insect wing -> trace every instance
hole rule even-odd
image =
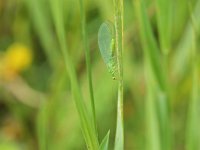
[[[104,23],[100,26],[100,28],[98,34],[98,42],[101,54],[105,63],[106,63],[106,65],[109,63],[112,56],[112,47],[111,45],[113,44],[114,36],[114,32],[113,34],[114,29],[112,23],[106,22]]]

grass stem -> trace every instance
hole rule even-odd
[[[62,54],[63,54],[65,66],[70,78],[72,90],[74,98],[78,113],[79,113],[79,117],[81,121],[81,125],[83,133],[88,149],[97,150],[99,149],[99,143],[96,134],[94,126],[90,123],[90,117],[86,107],[84,103],[83,98],[77,78],[74,65],[69,54],[67,50],[66,38],[65,34],[64,21],[63,13],[63,9],[59,9],[64,7],[62,7],[63,1],[61,0],[56,0],[58,1],[51,0],[50,2],[52,10],[54,24],[55,24],[56,31],[58,38],[58,39]]]
[[[115,150],[123,150],[124,148],[124,136],[123,111],[123,0],[114,0],[115,20],[116,43],[117,59],[119,75],[118,88],[118,93],[117,112],[117,123],[115,141]]]

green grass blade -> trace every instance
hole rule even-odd
[[[97,150],[99,147],[98,139],[97,138],[95,129],[93,125],[91,124],[90,119],[89,112],[88,114],[87,109],[84,104],[83,99],[80,88],[78,84],[77,76],[76,75],[74,66],[68,53],[67,48],[65,33],[63,13],[63,9],[64,9],[62,0],[56,0],[58,1],[52,0],[50,2],[51,7],[57,35],[58,36],[58,40],[61,48],[61,51],[63,55],[66,68],[70,78],[72,90],[75,102],[79,115],[81,122],[82,129],[88,149]]]
[[[56,69],[59,58],[60,57],[58,52],[56,51],[57,47],[57,43],[55,41],[53,37],[53,33],[52,33],[50,24],[49,20],[50,18],[45,14],[45,10],[44,7],[45,7],[40,0],[25,0],[25,3],[29,11],[34,24],[34,26],[38,35],[38,37],[41,41],[42,46],[43,46],[47,57],[49,62],[50,62],[51,67]]]
[[[158,89],[156,89],[156,96],[153,98],[156,99],[156,109],[157,117],[159,121],[160,129],[160,134],[161,138],[160,139],[161,145],[161,149],[164,150],[171,150],[171,132],[170,127],[169,110],[169,102],[168,104],[169,99],[166,93],[161,91]]]
[[[170,145],[170,135],[169,124],[170,126],[169,119],[169,108],[168,104],[169,98],[168,99],[169,89],[169,81],[167,75],[169,74],[168,71],[168,55],[170,51],[171,45],[171,41],[170,41],[172,37],[171,38],[172,31],[171,33],[172,23],[172,0],[156,0],[156,13],[158,30],[160,47],[161,50],[163,55],[163,60],[162,60],[164,68],[163,66],[163,68],[165,76],[166,88],[166,90],[164,91],[159,91],[161,90],[157,89],[157,102],[156,104],[157,108],[157,112],[160,125],[160,129],[162,137],[162,149],[171,150]]]
[[[167,59],[163,61],[160,60],[162,56],[159,52],[159,48],[158,48],[156,40],[153,34],[149,19],[148,18],[146,10],[145,1],[143,0],[135,0],[134,3],[137,17],[139,21],[140,31],[140,35],[144,52],[145,62],[145,66],[149,65],[148,66],[148,70],[149,70],[147,75],[151,76],[150,79],[147,78],[147,82],[147,87],[151,89],[154,88],[152,92],[153,94],[150,93],[152,96],[152,98],[148,98],[146,99],[151,99],[153,100],[152,104],[147,105],[147,110],[151,111],[155,108],[158,112],[159,113],[155,115],[153,112],[148,112],[151,114],[146,114],[148,115],[153,114],[147,120],[147,124],[150,124],[149,130],[153,135],[153,131],[157,133],[153,139],[148,139],[149,142],[152,148],[152,150],[155,148],[156,149],[165,149],[170,150],[171,145],[169,120],[168,101],[168,88],[166,83],[167,75],[166,71],[167,65]],[[156,131],[155,127],[153,127],[152,123],[153,123],[157,126],[159,131]],[[163,66],[164,63],[166,66],[164,67]],[[149,80],[151,80],[151,82],[148,81]]]
[[[172,68],[172,70],[173,74],[179,78],[181,78],[184,74],[186,70],[187,72],[187,67],[190,61],[190,57],[187,56],[190,56],[190,51],[192,47],[192,41],[191,41],[193,34],[193,29],[192,25],[189,21],[184,33],[183,32],[183,36],[181,38],[180,42],[179,42],[174,55],[171,62]],[[198,0],[196,3],[194,10],[193,16],[196,18],[196,22],[197,26],[200,26],[200,16],[199,18],[200,10],[200,0]]]
[[[170,43],[171,37],[170,37],[172,33],[171,34],[172,18],[172,1],[170,0],[156,0],[156,8],[157,24],[158,26],[160,46],[163,53],[164,54],[168,54],[170,49]]]
[[[200,99],[199,90],[199,74],[197,52],[197,39],[199,35],[198,30],[196,27],[195,21],[195,17],[193,15],[191,11],[191,18],[192,22],[191,24],[193,28],[192,48],[191,54],[192,66],[191,65],[192,71],[192,84],[191,99],[189,102],[188,118],[186,136],[186,149],[189,150],[195,150],[200,149],[199,138],[200,140],[200,132],[197,131],[199,123],[200,123],[199,114],[199,103],[200,105],[199,97]]]
[[[155,78],[156,81],[157,79],[158,85],[162,91],[165,91],[166,87],[165,78],[164,80],[164,75],[161,69],[162,67],[161,63],[161,59],[159,51],[155,38],[153,34],[149,20],[147,15],[146,8],[144,0],[134,0],[135,10],[136,15],[139,23],[140,29],[140,35],[144,52],[145,57],[147,57],[151,66],[152,67]]]
[[[194,63],[193,70],[192,84],[193,84],[192,88],[192,92],[191,99],[189,106],[188,119],[188,127],[186,136],[187,146],[187,150],[196,150],[200,148],[199,145],[199,141],[200,135],[198,131],[197,131],[199,123],[199,113],[197,105],[198,107],[199,105],[199,91],[198,74],[198,69],[196,65]]]
[[[100,146],[99,150],[108,150],[109,141],[110,131],[108,131],[108,132],[102,141],[100,145]]]
[[[80,4],[81,21],[82,25],[82,35],[84,47],[86,60],[87,70],[88,79],[89,85],[91,105],[93,120],[94,127],[96,130],[96,136],[98,135],[97,131],[96,116],[95,104],[93,88],[92,79],[91,63],[90,56],[90,52],[88,43],[87,39],[86,28],[85,13],[85,9],[84,5],[83,0],[79,0]]]
[[[118,66],[117,66],[119,74],[118,88],[118,92],[117,111],[117,123],[115,139],[115,145],[114,149],[117,150],[123,150],[124,148],[124,132],[123,113],[123,0],[114,0],[115,24],[115,34],[116,34],[115,38],[116,43],[115,47],[116,47],[117,58],[117,62]]]
[[[146,109],[146,118],[147,126],[146,124],[147,132],[146,130],[147,134],[145,141],[146,139],[146,150],[161,150],[160,132],[159,131],[158,119],[156,113],[155,101],[155,97],[156,97],[154,93],[155,91],[152,90],[152,85],[149,85],[147,93],[146,104],[145,103]]]
[[[48,104],[45,102],[40,108],[40,110],[37,117],[37,132],[39,143],[39,149],[42,150],[47,150],[47,145],[48,147],[47,140],[47,136],[48,138],[47,133],[48,133],[46,129],[47,129],[47,125],[48,111]]]

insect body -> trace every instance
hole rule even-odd
[[[98,36],[98,42],[101,54],[104,61],[108,69],[108,70],[112,75],[112,77],[114,80],[117,79],[118,70],[117,69],[117,63],[115,47],[115,34],[114,25],[110,22],[103,22],[99,29]]]

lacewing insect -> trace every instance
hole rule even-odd
[[[98,36],[98,43],[101,55],[107,67],[109,72],[112,74],[112,78],[115,80],[116,80],[118,76],[117,63],[115,47],[115,32],[114,25],[110,22],[103,22],[99,29]]]

